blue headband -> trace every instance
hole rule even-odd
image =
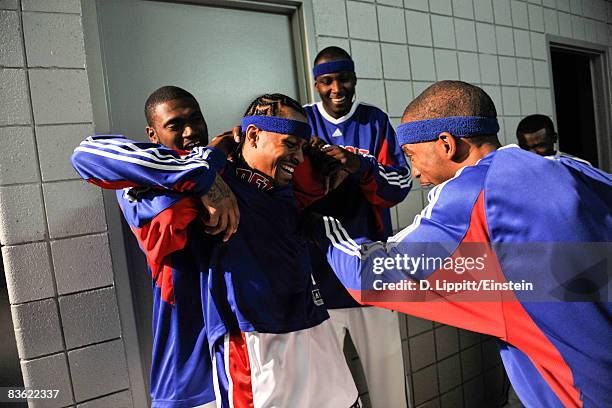
[[[396,137],[400,146],[404,144],[411,144],[436,140],[441,132],[447,132],[456,137],[466,137],[480,135],[494,135],[498,133],[499,129],[497,118],[491,117],[462,116],[450,117],[416,121],[402,124],[397,127],[396,132]]]
[[[242,130],[244,133],[249,125],[254,125],[260,130],[295,136],[306,140],[310,139],[312,132],[311,126],[307,123],[299,121],[273,116],[247,116],[242,118]]]
[[[313,77],[316,79],[318,76],[326,74],[339,72],[343,71],[347,71],[354,72],[355,65],[353,61],[349,59],[343,59],[319,64],[315,65],[313,69]]]

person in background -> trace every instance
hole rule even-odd
[[[346,51],[338,47],[326,47],[316,56],[313,69],[315,87],[320,97],[320,102],[304,107],[314,135],[324,143],[323,151],[343,164],[346,170],[338,181],[343,180],[330,194],[313,205],[313,211],[336,217],[343,222],[351,236],[377,240],[386,239],[392,232],[389,208],[402,201],[411,189],[411,176],[404,157],[396,143],[394,130],[386,113],[374,106],[354,100],[357,81],[353,59]],[[350,334],[363,367],[371,403],[374,408],[405,408],[407,403],[398,315],[394,312],[375,308],[362,307],[352,299],[333,273],[322,252],[311,246],[314,276],[318,281],[340,343],[344,344],[345,337]]]
[[[579,158],[559,151],[555,151],[555,145],[558,139],[558,136],[555,130],[553,122],[548,116],[540,114],[534,114],[525,117],[519,123],[516,130],[516,135],[519,146],[523,149],[542,156],[562,156],[574,159],[590,165],[588,161]]]

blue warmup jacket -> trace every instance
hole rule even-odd
[[[491,335],[500,339],[502,359],[514,388],[526,407],[612,407],[612,305],[609,301],[609,272],[612,232],[612,177],[606,173],[566,157],[544,158],[522,150],[516,146],[507,146],[487,155],[475,165],[463,168],[455,177],[435,187],[429,194],[429,204],[415,219],[413,224],[389,239],[386,244],[350,239],[339,223],[331,218],[325,219],[321,239],[329,261],[339,278],[357,300],[462,328]],[[502,284],[532,282],[533,290],[519,285],[491,292],[485,292],[487,280]],[[445,288],[443,284],[457,283],[473,280],[479,287],[463,289],[458,293]],[[465,271],[466,254],[479,255],[482,266],[473,263],[470,273]],[[448,268],[425,260],[440,258],[450,262]],[[409,256],[415,263],[404,263],[403,255]],[[416,289],[408,287],[409,282],[418,284]]]
[[[97,136],[88,138],[77,147],[72,157],[73,166],[83,179],[105,188],[118,189],[117,198],[124,216],[146,257],[149,271],[153,280],[153,310],[152,314],[153,336],[151,378],[151,398],[153,408],[189,408],[215,400],[212,378],[212,363],[210,357],[200,289],[207,284],[210,253],[210,239],[205,234],[200,218],[199,199],[178,191],[206,192],[212,184],[219,170],[225,166],[225,154],[215,150],[198,148],[185,158],[181,158],[178,153],[165,149],[150,149],[158,145],[132,142],[117,136]],[[180,177],[190,175],[190,182],[182,182]],[[141,188],[137,186],[155,186],[155,188]]]
[[[391,235],[392,229],[389,208],[404,200],[411,187],[411,175],[402,152],[396,142],[395,133],[386,113],[374,106],[356,101],[349,112],[337,120],[326,113],[321,102],[305,106],[308,121],[313,130],[313,134],[329,144],[338,145],[360,155],[362,163],[360,171],[356,174],[350,176],[336,189],[310,207],[314,212],[335,217],[340,221],[352,237],[374,240],[385,240]],[[328,308],[342,308],[358,306],[333,273],[323,253],[316,246],[311,246],[311,255],[314,274],[319,284]]]
[[[206,272],[199,287],[207,336],[210,347],[228,331],[284,333],[305,329],[319,324],[329,317],[319,291],[312,277],[306,241],[297,234],[298,205],[291,186],[279,189],[274,187],[268,178],[253,170],[228,163],[222,176],[236,196],[241,216],[239,229],[226,244],[213,238],[199,251],[200,269],[204,263]],[[130,202],[128,192],[117,194],[129,225],[138,224],[140,217],[152,207],[156,210],[181,204],[181,214],[190,214],[194,217],[182,219],[184,223],[197,220],[200,209],[198,196],[204,193],[212,183],[208,172],[220,168],[219,163],[210,164],[210,159],[222,154],[214,149],[197,148],[182,160],[177,153],[161,146],[147,143],[136,143],[120,137],[96,136],[86,140],[75,152],[75,167],[85,179],[106,187],[133,185],[150,188],[135,201]],[[163,169],[153,168],[148,160],[164,158]],[[171,230],[167,240],[175,241]],[[137,195],[136,190],[129,190],[130,195]]]

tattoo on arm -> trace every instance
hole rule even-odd
[[[220,183],[216,181],[211,187],[207,194],[206,194],[208,198],[212,203],[217,204],[224,199],[230,197],[230,191],[228,187],[224,182]],[[219,181],[223,179],[218,178]]]

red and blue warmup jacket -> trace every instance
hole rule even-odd
[[[316,326],[329,317],[311,272],[307,243],[297,232],[298,206],[292,187],[276,188],[267,177],[246,167],[228,163],[221,175],[237,198],[241,219],[238,230],[227,243],[213,239],[206,249],[208,270],[205,284],[201,285],[202,304],[207,335],[210,346],[227,332],[245,332],[286,333]],[[201,194],[201,185],[210,186],[201,180],[203,172],[195,170],[204,156],[217,155],[218,151],[211,149],[196,154],[192,153],[181,161],[167,162],[164,174],[136,160],[127,160],[123,153],[136,143],[121,138],[111,139],[106,137],[104,146],[87,146],[91,150],[100,147],[87,162],[98,160],[98,166],[87,165],[87,170],[95,174],[80,170],[84,178],[97,181],[98,185],[110,185],[114,182],[138,184],[139,187],[151,187],[146,193],[151,194],[135,208],[121,202],[128,223],[157,200],[172,202],[190,192]],[[154,144],[140,143],[138,153],[164,157],[169,150]],[[199,207],[190,194],[183,210],[197,214]],[[110,158],[104,149],[114,150]],[[301,198],[299,202],[306,203],[309,198]],[[162,188],[170,188],[176,191],[167,191]]]
[[[363,303],[379,306],[466,329],[499,337],[503,361],[512,384],[522,402],[528,407],[612,407],[612,305],[610,301],[610,263],[612,231],[612,176],[569,158],[544,158],[514,146],[507,146],[487,155],[475,165],[463,168],[455,177],[435,187],[429,194],[429,204],[415,219],[413,224],[389,239],[386,244],[351,239],[338,221],[328,217],[324,219],[321,240],[333,269],[352,295]],[[512,286],[486,293],[488,281],[504,284],[531,282],[534,287]],[[474,281],[473,287],[454,292],[444,285]],[[464,274],[469,254],[473,255],[470,273]],[[448,268],[434,261],[441,258],[450,263]]]
[[[396,142],[395,133],[386,113],[374,106],[359,102],[354,103],[349,113],[338,119],[331,118],[320,103],[305,106],[308,121],[313,130],[313,134],[329,144],[341,146],[354,153],[359,154],[362,163],[359,173],[350,176],[336,189],[310,207],[313,211],[339,219],[352,237],[365,238],[372,240],[383,240],[391,235],[392,229],[389,208],[404,200],[411,187],[411,175],[403,154]],[[328,308],[342,308],[358,306],[335,276],[324,255],[316,247],[310,246],[314,273],[319,284]]]
[[[146,257],[153,282],[153,335],[151,381],[152,406],[162,408],[189,408],[215,400],[212,378],[212,365],[210,357],[200,290],[207,284],[210,255],[210,239],[206,237],[200,217],[201,209],[197,195],[180,193],[186,191],[203,194],[210,188],[219,170],[225,166],[225,154],[213,149],[196,148],[186,157],[181,157],[177,152],[147,143],[132,142],[119,136],[95,136],[85,139],[72,155],[72,164],[83,179],[105,188],[118,189],[117,198],[124,216]]]

